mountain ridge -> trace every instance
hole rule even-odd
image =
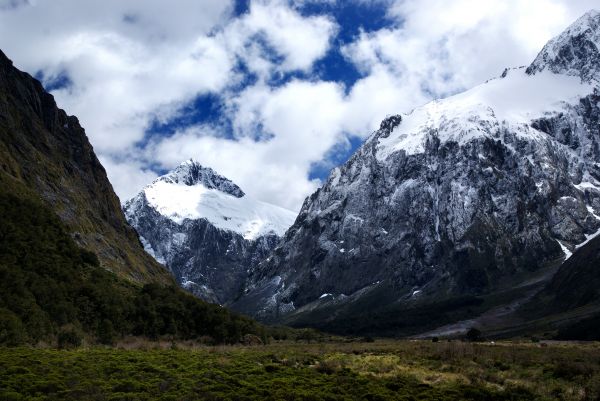
[[[326,183],[306,200],[297,219],[275,251],[253,271],[243,296],[233,307],[264,320],[310,324],[312,315],[319,328],[336,330],[338,323],[364,313],[382,312],[381,318],[431,304],[452,303],[464,296],[484,299],[487,294],[508,290],[516,278],[537,275],[556,264],[600,229],[600,198],[598,85],[594,79],[599,67],[593,61],[598,49],[587,46],[596,36],[600,14],[592,12],[566,29],[580,39],[549,42],[565,44],[569,51],[592,59],[562,57],[548,60],[561,74],[545,68],[534,72],[533,68],[506,70],[501,77],[454,96],[432,102],[385,122],[344,165],[333,170]],[[594,21],[593,29],[576,29],[589,19]]]
[[[131,225],[136,228],[147,251],[159,261],[168,267],[182,286],[201,298],[216,303],[227,304],[238,296],[251,267],[267,256],[294,220],[295,214],[279,207],[256,200],[245,194],[235,183],[192,160],[188,160],[166,174],[156,179],[131,199],[125,202],[124,209],[127,218]]]

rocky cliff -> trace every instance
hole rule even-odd
[[[5,55],[0,51],[0,174],[6,186],[13,179],[25,185],[39,195],[63,221],[77,244],[97,254],[103,267],[135,281],[142,282],[156,281],[169,283],[171,279],[166,270],[145,253],[134,231],[125,220],[120,205],[106,174],[76,117],[68,115],[57,106],[52,95],[46,92],[40,83],[29,75],[16,69]]]

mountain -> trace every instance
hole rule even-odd
[[[207,304],[177,287],[169,272],[145,252],[133,228],[128,225],[105,173],[76,118],[57,108],[52,96],[44,91],[40,83],[27,74],[17,70],[0,51],[0,346],[30,344],[77,346],[83,342],[112,344],[125,335],[156,339],[166,336],[170,339],[201,339],[215,343],[237,343],[247,334],[265,337],[265,328],[254,321],[216,305]]]
[[[564,262],[542,290],[535,294],[531,299],[515,312],[515,320],[520,324],[503,324],[497,331],[510,335],[528,332],[551,334],[555,338],[562,340],[600,340],[600,269],[600,235],[578,246],[574,253]]]
[[[125,214],[130,224],[135,227],[148,252],[168,267],[182,286],[201,298],[215,303],[226,304],[239,296],[248,274],[249,269],[267,256],[294,220],[296,214],[282,208],[256,200],[246,194],[233,182],[194,161],[190,160],[183,163],[172,171],[158,178],[124,205]]]
[[[506,69],[501,76],[457,95],[428,103],[407,114],[388,117],[344,165],[333,170],[323,187],[306,199],[298,217],[271,255],[252,271],[247,285],[235,308],[264,320],[309,325],[332,331],[408,334],[480,312],[484,309],[522,295],[522,284],[551,277],[558,264],[578,246],[600,231],[600,134],[599,83],[600,13],[592,10],[547,44],[529,67]]]
[[[76,117],[67,115],[64,111],[58,108],[51,94],[45,92],[41,84],[29,75],[14,68],[10,60],[0,51],[0,177],[3,186],[21,185],[40,195],[48,206],[59,216],[78,245],[97,254],[102,266],[124,277],[140,282],[171,282],[168,272],[144,252],[134,230],[127,224],[116,196],[103,168]]]

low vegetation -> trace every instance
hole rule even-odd
[[[79,248],[74,242],[57,216],[32,194],[15,185],[9,192],[3,184],[0,189],[0,344],[11,346],[44,343],[62,347],[74,347],[84,344],[112,344],[123,336],[132,335],[155,339],[166,337],[180,340],[193,339],[211,343],[238,343],[249,334],[264,340],[268,334],[263,326],[248,318],[231,312],[217,305],[207,304],[176,287],[151,284],[140,286],[124,280],[101,267],[95,254]],[[21,189],[23,193],[13,193]]]
[[[228,346],[208,347],[189,342],[149,342],[134,339],[120,342],[113,348],[82,348],[66,350],[29,348],[0,348],[0,400],[292,400],[597,400],[600,396],[600,344],[553,344],[544,347],[540,344],[482,343],[408,341],[342,342],[329,343],[277,342],[263,346]]]

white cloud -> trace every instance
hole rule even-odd
[[[278,68],[285,71],[294,70],[309,70],[314,62],[325,54],[329,47],[329,42],[336,31],[336,24],[325,16],[302,17],[295,11],[282,2],[270,2],[262,1],[253,3],[249,13],[240,20],[241,28],[246,33],[246,37],[263,34],[267,43],[281,55],[284,56],[284,60]]]
[[[47,78],[66,73],[73,85],[53,92],[60,106],[80,118],[96,150],[103,156],[120,155],[143,137],[147,127],[157,109],[184,103],[200,93],[221,90],[231,80],[232,58],[208,33],[226,21],[231,5],[228,1],[212,0],[202,2],[182,1],[179,8],[162,1],[148,1],[137,3],[117,1],[87,2],[61,0],[49,1],[45,0],[0,13],[0,45],[20,68],[33,72],[42,71]],[[114,170],[108,168],[111,178],[118,179]]]
[[[111,183],[114,188],[119,188],[122,190],[118,194],[121,200],[124,201],[134,196],[140,189],[154,180],[158,175],[138,161],[129,158],[125,161],[116,161],[111,157],[107,157],[99,156],[100,161],[106,170],[111,172]]]
[[[341,139],[341,131],[345,110],[342,86],[334,83],[320,82],[314,83],[294,80],[276,90],[262,84],[252,87],[231,100],[230,109],[235,116],[234,123],[237,135],[234,139],[218,138],[205,126],[196,127],[177,133],[174,137],[160,140],[152,146],[152,150],[148,158],[161,163],[166,168],[172,168],[184,159],[192,157],[214,168],[237,183],[248,193],[297,211],[305,196],[316,189],[318,182],[309,180],[307,176],[312,164],[321,161],[325,153]],[[267,138],[255,136],[260,130]]]
[[[151,176],[135,155],[135,144],[143,139],[147,128],[153,119],[167,120],[177,114],[179,108],[201,93],[226,93],[227,88],[242,78],[234,69],[237,57],[248,62],[248,67],[267,79],[273,71],[309,70],[315,60],[324,55],[336,30],[336,24],[325,16],[303,17],[283,1],[257,1],[252,4],[249,12],[236,19],[231,19],[232,2],[219,0],[181,0],[175,4],[160,1],[128,2],[117,0],[98,2],[86,2],[63,0],[43,1],[0,9],[0,45],[18,67],[31,72],[42,71],[48,80],[66,74],[73,85],[53,91],[60,106],[79,117],[90,139],[100,156],[119,195],[125,199],[141,187],[141,179]],[[282,62],[273,63],[273,50]]]
[[[11,0],[0,0],[0,46],[18,67],[33,73],[41,70],[48,79],[67,74],[73,85],[54,91],[59,104],[80,119],[123,201],[156,176],[149,166],[173,167],[190,156],[220,172],[260,199],[295,209],[320,183],[307,177],[312,165],[326,165],[331,149],[343,149],[350,135],[365,138],[387,114],[405,112],[433,98],[468,88],[502,72],[503,67],[528,64],[547,40],[560,32],[580,15],[597,4],[597,0],[455,0],[353,0],[364,5],[387,6],[391,25],[376,32],[362,32],[341,51],[364,75],[349,89],[340,82],[324,82],[310,75],[315,62],[328,54],[341,27],[329,15],[302,15],[296,8],[315,0],[254,0],[244,15],[232,17],[233,2],[220,0],[136,1],[110,0],[90,2],[71,0],[40,0],[30,3]],[[235,132],[224,132],[221,126],[200,125],[181,130],[171,137],[154,138],[146,145],[138,145],[152,120],[166,121],[182,112],[182,106],[197,96],[209,93],[220,96]],[[306,75],[272,88],[272,78],[294,71]],[[248,77],[236,67],[241,60],[258,79],[249,87],[238,88]]]
[[[369,73],[376,68],[385,68],[400,77],[402,84],[396,89],[402,92],[404,86],[411,88],[422,86],[421,92],[429,96],[442,96],[471,87],[501,73],[503,68],[522,65],[530,63],[546,42],[594,5],[594,1],[538,0],[508,0],[504,1],[478,0],[458,0],[450,2],[443,0],[397,0],[391,6],[388,13],[390,17],[396,20],[397,27],[369,33],[361,33],[357,40],[342,50],[362,71]]]

